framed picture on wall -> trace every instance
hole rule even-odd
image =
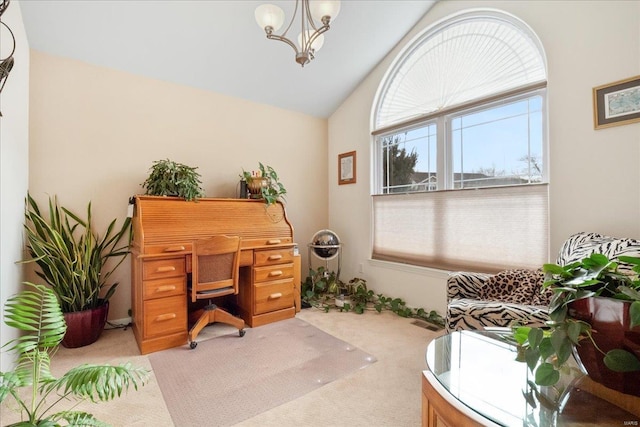
[[[630,78],[593,88],[594,120],[594,128],[598,129],[632,123],[640,121],[640,76]]]
[[[352,151],[345,153],[339,154],[338,159],[338,181],[339,185],[356,183],[356,151]]]

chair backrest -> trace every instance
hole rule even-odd
[[[566,265],[575,262],[580,261],[594,253],[600,253],[605,255],[610,259],[614,259],[622,255],[629,256],[640,256],[640,240],[628,238],[623,238],[613,237],[591,232],[580,232],[571,236],[565,241],[560,250],[557,258],[556,263],[560,265]]]
[[[238,293],[238,283],[241,240],[239,236],[219,235],[193,242],[192,257],[191,301],[194,302],[199,299],[206,299]]]

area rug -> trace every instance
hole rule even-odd
[[[149,356],[154,373],[175,426],[230,426],[301,396],[375,362],[375,357],[319,329],[300,319],[293,318],[247,330],[243,338],[236,333],[201,341],[193,351],[188,345],[154,353]]]

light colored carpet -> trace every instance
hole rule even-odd
[[[408,427],[421,425],[421,372],[426,369],[425,354],[428,343],[443,332],[435,332],[413,325],[411,319],[402,318],[390,312],[358,314],[322,311],[310,308],[302,310],[296,317],[376,357],[377,362],[368,367],[336,380],[305,395],[238,423],[236,427],[362,426],[387,427]],[[115,401],[96,404],[84,403],[77,408],[93,413],[97,418],[114,426],[140,426],[169,427],[174,425],[156,378],[153,374],[149,382],[137,391],[133,390]],[[98,341],[90,346],[74,349],[61,348],[51,361],[54,375],[60,376],[70,368],[84,362],[117,364],[125,360],[152,370],[148,355],[140,355],[131,330],[106,330]],[[206,338],[234,333],[235,329],[218,323],[203,329],[198,351]],[[4,404],[0,410],[0,424],[5,425],[18,420],[18,415]]]
[[[214,426],[230,426],[292,400],[359,369],[367,368],[376,358],[300,319],[293,318],[247,330],[245,337],[239,337],[237,332],[204,341],[192,350],[185,346],[153,353],[149,357],[155,375],[174,423],[179,426],[209,425]]]

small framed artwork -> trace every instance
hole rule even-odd
[[[640,121],[640,76],[630,78],[593,88],[594,120],[594,128],[598,129],[627,124]]]
[[[356,151],[352,151],[345,153],[339,154],[338,159],[338,181],[339,185],[356,183]]]

